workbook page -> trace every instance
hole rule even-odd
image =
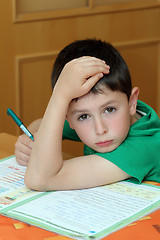
[[[81,235],[84,240],[87,236],[94,237],[97,239],[114,231],[124,226],[142,216],[143,216],[157,208],[160,204],[160,188],[155,187],[142,184],[139,185],[127,182],[121,182],[96,188],[82,190],[66,191],[60,191],[54,192],[17,207],[14,209],[8,212],[9,215],[18,217],[18,219],[29,222],[37,226],[69,236],[77,238]]]
[[[0,210],[23,200],[31,197],[32,196],[39,195],[40,193],[35,192],[27,188],[24,183],[24,176],[26,167],[19,165],[16,161],[15,157],[11,156],[10,158],[6,159],[0,161]]]

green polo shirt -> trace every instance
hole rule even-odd
[[[116,165],[132,177],[129,181],[140,183],[144,180],[160,182],[160,119],[152,108],[138,99],[137,110],[144,112],[145,114],[131,126],[127,137],[121,145],[117,148],[111,152],[105,153],[101,153],[97,152],[85,145],[84,148],[84,155],[89,155],[94,154],[104,158],[110,161]],[[64,125],[63,139],[69,139],[75,141],[80,141],[80,140],[75,131],[70,128],[67,120]]]

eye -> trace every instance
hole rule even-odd
[[[106,114],[107,113],[111,113],[115,112],[116,109],[112,107],[109,107],[105,109]]]
[[[83,121],[89,118],[89,115],[88,114],[84,114],[80,116],[79,115],[78,120]]]

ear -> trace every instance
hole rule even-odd
[[[129,99],[129,103],[130,113],[131,116],[135,115],[136,111],[137,103],[139,92],[139,88],[138,87],[134,87],[132,90],[131,95]]]
[[[67,116],[66,114],[66,118],[65,118],[69,124],[70,128],[73,129],[74,129],[72,126],[71,122],[70,122],[68,117]]]

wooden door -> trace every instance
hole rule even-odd
[[[50,0],[6,0],[0,2],[0,27],[1,31],[0,50],[0,87],[1,91],[0,98],[0,132],[6,132],[18,135],[20,130],[7,115],[6,111],[8,107],[12,108],[19,116],[26,125],[37,118],[42,117],[51,94],[50,79],[51,69],[57,54],[62,48],[74,40],[88,38],[99,38],[110,42],[119,49],[129,66],[133,81],[133,85],[140,86],[140,99],[151,105],[160,115],[160,9],[160,2],[157,0],[139,0],[141,1],[127,0],[120,1],[114,0],[60,0],[56,1]]]

